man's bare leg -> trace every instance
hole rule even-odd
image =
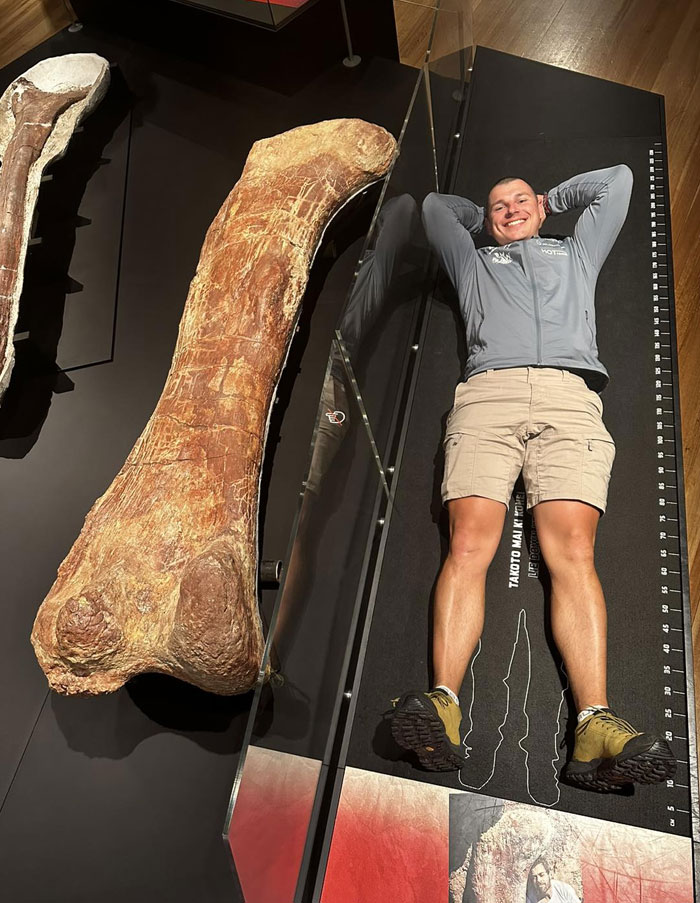
[[[552,500],[535,505],[533,512],[540,546],[551,576],[551,613],[554,638],[565,663],[580,720],[576,729],[574,750],[565,770],[567,780],[581,787],[607,792],[617,790],[625,783],[660,783],[674,775],[676,763],[668,743],[658,735],[639,731],[607,709],[606,676],[606,637],[607,621],[604,597],[595,569],[593,552],[599,515],[597,509],[578,501]],[[606,711],[589,714],[583,710],[604,705]]]
[[[594,558],[595,537],[600,514],[596,508],[583,502],[571,500],[542,501],[532,509],[541,550],[551,577],[551,620],[553,636],[566,666],[577,712],[594,705],[607,706],[606,669],[607,639],[607,619],[604,595],[595,569]]]
[[[450,529],[449,553],[440,572],[435,593],[433,655],[434,687],[446,687],[457,697],[468,663],[482,630],[484,618],[484,597],[486,574],[499,542],[505,518],[506,508],[502,503],[480,497],[465,497],[448,502]],[[459,770],[465,762],[461,738],[461,712],[458,704],[443,690],[433,692],[411,691],[395,700],[391,731],[398,745],[415,753],[422,766],[430,770],[443,771]]]
[[[486,574],[500,541],[507,508],[500,502],[476,496],[450,500],[447,505],[449,515],[450,541],[449,551],[441,569],[435,590],[433,624],[433,686],[446,686],[458,695],[469,661],[483,629],[484,618]]]

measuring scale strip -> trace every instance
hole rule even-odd
[[[659,539],[659,576],[662,646],[664,656],[663,679],[665,738],[676,745],[682,744],[685,749],[688,741],[685,681],[686,675],[683,642],[683,620],[676,456],[671,322],[668,270],[668,247],[666,227],[666,200],[662,151],[659,144],[649,150],[649,175],[654,368],[655,384],[655,405]],[[675,778],[667,780],[666,823],[670,829],[686,828],[690,834],[690,796],[688,778],[688,760],[675,749],[679,765]]]

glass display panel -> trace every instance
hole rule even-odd
[[[322,767],[320,761],[285,753],[252,744],[249,748],[237,782],[235,811],[227,835],[244,899],[248,903],[284,902],[293,900]]]
[[[455,136],[460,130],[460,116],[473,61],[473,21],[471,0],[441,0],[436,10],[430,44],[427,55],[428,82],[431,96],[438,190],[444,191],[450,179],[453,149],[456,143]]]
[[[349,709],[354,661],[367,616],[366,586],[381,534],[381,516],[391,491],[391,456],[401,423],[431,275],[430,253],[421,223],[421,207],[426,194],[439,189],[442,163],[452,145],[446,140],[463,109],[467,64],[471,57],[470,5],[452,0],[433,12],[429,46],[439,48],[419,74],[398,140],[400,151],[383,185],[333,340],[323,383],[310,455],[282,583],[271,616],[266,649],[230,804],[226,832],[247,903],[275,899],[283,903],[299,899],[316,833],[320,805],[335,768],[339,730]],[[285,831],[292,841],[279,862],[270,863],[270,851],[282,846],[273,840],[281,806],[291,819]],[[259,879],[258,859],[280,879],[274,888]],[[458,37],[450,43],[448,28],[458,27]]]
[[[395,409],[404,384],[407,365],[414,350],[416,326],[424,299],[429,250],[420,218],[420,209],[424,196],[435,188],[434,156],[430,125],[429,100],[422,72],[400,139],[400,152],[386,184],[342,314],[337,328],[342,347],[346,352],[366,414],[367,422],[383,468],[391,465],[388,455],[396,424]]]
[[[442,0],[437,9],[422,8],[423,20],[428,30],[425,65],[400,136],[400,152],[382,194],[338,329],[357,381],[371,431],[384,469],[391,467],[390,449],[397,412],[396,404],[403,390],[405,373],[417,342],[416,329],[424,303],[430,264],[430,252],[421,222],[421,205],[428,192],[442,190],[448,181],[466,98],[466,89],[472,56],[472,4],[466,0]]]
[[[269,900],[272,890],[256,876],[255,862],[279,819],[279,800],[293,801],[291,833],[305,839],[317,785],[331,752],[335,726],[343,700],[342,689],[368,562],[368,554],[375,528],[378,499],[384,493],[373,450],[353,388],[342,364],[342,353],[335,340],[324,380],[307,474],[301,491],[300,506],[283,579],[272,615],[266,648],[232,797],[227,835],[242,884],[249,883],[245,902]],[[273,894],[277,901],[291,900],[304,846],[288,847],[276,871],[287,876]]]

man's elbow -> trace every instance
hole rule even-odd
[[[632,171],[628,165],[624,164],[619,164],[609,169],[605,181],[607,186],[605,190],[609,196],[610,200],[614,202],[616,206],[627,205],[631,197],[634,179]]]
[[[437,192],[432,192],[427,194],[422,203],[422,211],[425,216],[426,212],[429,215],[441,206],[440,196]]]
[[[632,169],[625,163],[619,164],[613,168],[613,178],[621,187],[631,192],[634,179]]]
[[[427,230],[430,224],[439,218],[444,209],[444,204],[441,202],[439,193],[431,192],[424,199],[421,206],[421,215],[423,223]]]

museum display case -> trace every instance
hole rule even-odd
[[[429,10],[421,71],[397,63],[391,39],[358,47],[362,64],[345,66],[341,4],[327,0],[292,5],[240,0],[211,15],[213,5],[163,1],[138,16],[137,5],[115,3],[102,23],[56,37],[5,73],[5,86],[50,53],[97,52],[110,62],[110,91],[42,179],[29,245],[13,377],[0,409],[0,495],[5,516],[0,553],[9,628],[2,632],[5,743],[0,751],[0,865],[7,894],[19,903],[98,896],[228,903],[245,899],[246,903],[382,903],[387,899],[487,900],[513,886],[522,899],[536,855],[546,847],[554,874],[580,897],[686,903],[692,896],[692,860],[700,838],[690,629],[664,107],[660,96],[473,45],[470,3],[442,0]],[[400,693],[427,685],[430,665],[431,599],[450,536],[440,497],[443,427],[467,356],[457,300],[428,245],[421,221],[422,201],[434,190],[484,201],[490,186],[506,173],[522,173],[539,191],[569,176],[624,160],[636,176],[630,215],[599,284],[599,350],[612,375],[604,412],[619,447],[608,512],[599,527],[595,561],[609,600],[610,676],[621,711],[670,742],[679,768],[664,782],[605,795],[581,791],[561,779],[575,725],[566,676],[549,634],[549,579],[522,486],[517,485],[489,576],[487,622],[461,692],[465,768],[450,774],[425,772],[393,740],[387,716]],[[220,696],[162,674],[140,674],[113,694],[72,700],[50,691],[28,643],[33,620],[90,508],[109,486],[153,412],[168,374],[185,301],[205,233],[240,174],[253,143],[309,123],[348,116],[379,124],[398,139],[400,150],[387,177],[366,187],[333,217],[317,247],[285,368],[271,407],[260,483],[260,607],[267,642],[253,692]],[[576,217],[564,213],[542,240],[573,230]],[[45,869],[26,869],[26,850],[41,845]],[[328,11],[326,44],[305,26]],[[358,46],[380,32],[376,30],[357,28]],[[163,29],[163,9],[178,27]]]
[[[231,799],[226,832],[246,903],[319,898],[329,837],[325,810],[337,789],[337,770],[343,759],[373,603],[373,576],[383,541],[383,528],[392,515],[394,481],[425,319],[427,296],[436,272],[420,221],[420,206],[427,193],[447,187],[465,105],[471,55],[471,29],[462,28],[462,47],[450,35],[459,15],[466,17],[471,5],[451,3],[433,13],[430,44],[399,134],[399,154],[384,183],[339,317],[325,374],[305,479],[299,489],[299,507],[280,588],[270,622],[266,650]]]

